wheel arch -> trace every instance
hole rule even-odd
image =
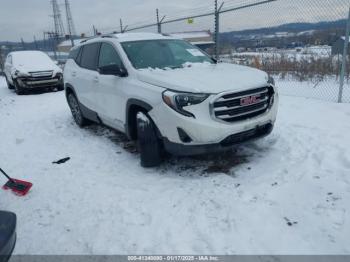
[[[137,123],[136,116],[138,112],[142,112],[147,113],[149,112],[154,108],[146,102],[143,101],[138,99],[130,99],[127,101],[126,110],[126,116],[125,121],[126,119],[125,126],[125,132],[127,136],[130,140],[136,140],[137,138]]]
[[[72,93],[78,98],[75,90],[73,86],[67,83],[65,85],[65,94],[67,99],[68,99],[68,95],[71,93]]]

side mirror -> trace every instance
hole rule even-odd
[[[98,68],[98,72],[102,75],[112,75],[122,77],[126,77],[128,75],[127,71],[123,68],[115,64],[113,64],[104,66]]]

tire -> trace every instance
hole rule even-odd
[[[68,104],[71,110],[72,114],[73,117],[76,123],[79,127],[83,127],[86,126],[89,122],[83,115],[79,105],[78,99],[76,97],[73,93],[69,93],[67,98]]]
[[[16,83],[18,82],[14,80],[14,88],[17,95],[23,95],[24,93],[24,89],[18,85],[20,84]]]
[[[6,82],[9,90],[10,88],[11,90],[15,88],[14,87],[8,80],[6,76],[5,74],[5,76]]]
[[[64,89],[64,85],[62,84],[63,85],[59,85],[57,88],[58,91],[63,91]]]
[[[147,114],[140,112],[137,115],[137,125],[138,145],[141,157],[141,166],[146,168],[159,166],[162,162],[163,158],[162,157],[162,144],[160,140],[157,135],[156,128],[155,124],[153,122]]]

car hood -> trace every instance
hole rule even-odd
[[[204,64],[186,64],[184,68],[174,69],[141,69],[137,71],[137,76],[140,81],[165,88],[182,92],[205,93],[210,93],[214,94],[223,92],[260,87],[266,85],[268,80],[268,76],[265,72],[252,68],[244,66],[223,63],[213,64],[206,63]]]
[[[58,73],[62,73],[62,69],[53,63],[51,64],[42,65],[40,64],[31,65],[27,65],[19,63],[20,64],[15,65],[13,69],[13,74],[17,69],[20,73],[21,74],[29,74],[29,72],[48,71],[53,71],[53,75],[57,74]]]

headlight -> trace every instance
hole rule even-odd
[[[62,73],[58,73],[57,72],[56,77],[58,77],[59,80],[62,80],[63,76],[63,74]]]
[[[185,108],[183,107],[199,104],[205,100],[210,96],[207,94],[203,94],[181,93],[177,93],[170,91],[166,91],[162,93],[163,101],[170,107],[179,113],[186,116],[195,118],[195,116],[191,113],[183,109]]]
[[[273,77],[271,76],[269,76],[268,79],[268,83],[274,86],[275,86],[275,81]]]
[[[25,72],[21,72],[21,71],[17,69],[14,71],[14,75],[17,77],[26,77],[31,76],[29,73]]]

